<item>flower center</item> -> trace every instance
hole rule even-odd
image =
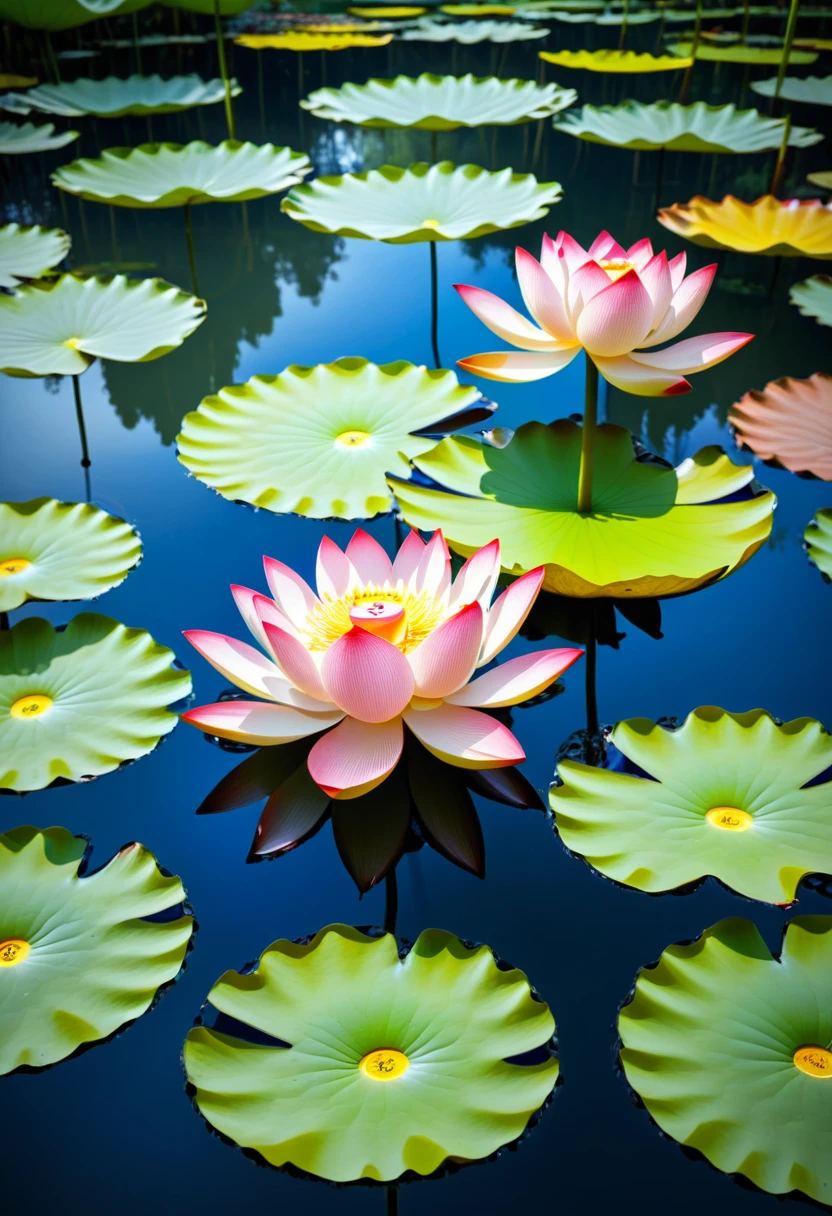
[[[76,351],[81,340],[81,339],[77,337],[70,337],[63,342],[63,345]]]
[[[335,442],[347,447],[356,447],[361,446],[370,441],[371,435],[365,431],[357,430],[347,430],[336,436]]]
[[[603,259],[598,263],[611,280],[615,281],[634,268],[633,264],[628,261],[619,259]]]
[[[441,225],[441,221],[433,218],[428,218],[423,221],[422,227],[438,230]]]
[[[409,1068],[409,1060],[406,1055],[394,1049],[377,1049],[366,1054],[359,1063],[359,1067],[368,1077],[378,1081],[389,1081],[401,1077]]]
[[[27,694],[15,701],[9,711],[12,717],[24,719],[29,719],[39,716],[48,710],[54,702],[50,697],[40,694]]]
[[[15,966],[26,958],[30,951],[30,944],[23,939],[13,938],[0,941],[0,967],[8,967]]]
[[[356,589],[337,599],[323,598],[306,619],[304,630],[308,649],[315,651],[326,650],[355,625],[386,638],[406,653],[423,641],[445,618],[445,607],[427,592],[411,592],[400,580],[395,586],[371,584]]]
[[[405,612],[401,603],[377,598],[359,602],[349,612],[350,621],[355,625],[394,642],[398,640],[405,624]]]
[[[807,1075],[823,1079],[832,1079],[832,1051],[819,1046],[810,1045],[799,1048],[794,1054],[793,1060],[796,1067]]]
[[[740,832],[748,830],[753,824],[752,815],[738,808],[726,806],[719,806],[711,809],[706,813],[706,819],[714,826],[724,830]]]
[[[4,577],[18,574],[30,566],[31,562],[27,559],[20,557],[14,557],[0,561],[0,577]]]

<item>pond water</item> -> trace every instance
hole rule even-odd
[[[327,827],[301,848],[269,864],[245,864],[259,806],[196,818],[198,804],[238,759],[182,725],[153,754],[95,782],[0,800],[1,827],[59,824],[91,837],[99,864],[127,841],[140,840],[185,884],[200,927],[185,973],[154,1010],[117,1039],[40,1074],[4,1077],[0,1121],[6,1211],[159,1213],[287,1210],[325,1216],[384,1211],[381,1189],[335,1188],[260,1168],[207,1132],[185,1093],[180,1047],[212,983],[227,967],[240,967],[277,937],[298,938],[328,923],[381,924],[384,892],[373,889],[360,903]],[[204,325],[173,354],[147,364],[95,363],[82,380],[93,502],[137,525],[145,546],[142,564],[96,608],[149,631],[193,670],[196,705],[211,702],[228,683],[189,649],[180,631],[199,627],[241,636],[229,583],[262,587],[262,554],[278,557],[310,580],[321,535],[345,545],[354,525],[256,512],[209,492],[177,463],[174,441],[182,418],[209,392],[249,377],[350,355],[431,364],[429,246],[387,244],[315,234],[289,219],[273,196],[247,205],[196,207],[193,222],[201,291],[210,305]],[[686,1157],[634,1104],[615,1066],[615,1017],[639,967],[723,917],[749,916],[776,949],[787,912],[737,897],[711,879],[685,897],[653,897],[607,883],[562,847],[546,816],[477,799],[485,835],[488,878],[481,882],[425,848],[399,863],[399,934],[411,940],[427,925],[487,944],[527,973],[556,1015],[563,1082],[540,1123],[514,1152],[448,1177],[401,1187],[400,1211],[501,1213],[519,1202],[570,1213],[615,1209],[653,1216],[729,1210],[741,1216],[774,1212],[779,1201]],[[660,639],[619,618],[621,648],[598,647],[599,718],[683,716],[703,703],[740,711],[762,706],[783,720],[807,715],[832,724],[827,638],[831,592],[802,549],[803,530],[818,508],[832,505],[826,484],[760,465],[756,476],[779,497],[771,539],[736,575],[700,593],[662,603]],[[773,285],[771,259],[725,255],[695,331],[749,330],[757,340],[726,363],[695,377],[688,396],[655,400],[604,392],[601,411],[673,463],[714,442],[743,464],[725,420],[734,400],[775,378],[828,370],[829,332],[789,305],[788,287],[823,267],[800,260],[785,260]],[[690,269],[714,259],[655,223],[656,154],[633,154],[573,140],[545,129],[538,176],[563,183],[564,195],[546,220],[484,238],[438,245],[439,346],[444,366],[489,346],[484,329],[451,288],[456,281],[475,284],[521,305],[512,259],[516,243],[537,254],[543,233],[564,228],[586,245],[605,227],[626,246],[645,235],[673,255],[686,247]],[[73,266],[127,265],[189,288],[190,274],[181,212],[118,210],[57,197],[47,173],[73,157],[66,151],[6,160],[3,218],[69,227]],[[246,90],[234,105],[240,137],[306,149],[322,174],[412,162],[431,153],[427,132],[365,131],[300,115],[296,56],[269,52],[258,54],[234,47],[231,66]],[[2,497],[82,499],[85,492],[70,380],[5,379],[3,385]],[[495,67],[492,48],[402,44],[303,58],[303,89],[376,75],[458,70],[486,75]],[[568,671],[563,695],[513,713],[514,728],[528,755],[524,771],[545,799],[558,747],[585,722],[583,667]],[[662,204],[733,190],[751,200],[766,191],[774,155],[706,157],[668,153],[660,185]],[[480,384],[499,406],[494,422],[508,427],[582,412],[584,367],[580,358],[555,377],[525,386]],[[439,134],[438,155],[462,162],[530,167],[536,128]],[[671,78],[609,78],[548,68],[548,77],[578,88],[581,101],[660,97]],[[511,46],[502,74],[533,78],[540,46],[614,45],[617,31],[562,25],[545,41]],[[156,139],[224,138],[223,107],[153,118]],[[148,138],[144,120],[79,120],[79,155]],[[215,72],[210,47],[145,49],[144,70]],[[700,66],[692,96],[720,102],[739,99],[743,68]],[[790,156],[788,184],[801,190],[807,171],[828,168],[827,144]],[[59,605],[29,605],[15,614],[65,622],[76,609]],[[397,543],[393,517],[366,525],[389,553]],[[830,904],[817,892],[800,891],[799,911],[830,913]],[[829,111],[802,106],[797,120],[829,131]],[[105,61],[115,75],[134,70],[131,51]],[[656,32],[631,30],[630,46],[652,50]],[[508,654],[531,648],[521,636]]]

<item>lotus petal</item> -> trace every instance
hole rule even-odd
[[[230,700],[195,708],[182,715],[182,721],[218,737],[257,746],[272,746],[306,738],[338,724],[344,717],[343,711],[314,713],[283,704],[244,700]]]
[[[308,757],[309,772],[315,781],[330,797],[338,799],[351,799],[371,791],[388,777],[398,762],[403,747],[403,729],[400,717],[372,722],[348,717],[316,742]]]
[[[408,709],[403,716],[407,725],[416,737],[431,753],[447,763],[466,768],[502,767],[519,763],[525,759],[525,754],[512,732],[495,718],[479,710],[455,705],[445,702],[433,708]]]
[[[581,650],[564,648],[522,655],[501,664],[467,684],[457,692],[446,696],[448,704],[483,708],[497,708],[518,704],[535,696],[546,689],[578,659],[585,653]]]

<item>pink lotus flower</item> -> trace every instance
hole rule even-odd
[[[237,585],[231,589],[245,622],[266,653],[228,636],[197,630],[184,635],[223,676],[263,700],[235,700],[204,706],[184,713],[183,720],[221,737],[258,745],[280,744],[327,730],[308,753],[309,773],[330,797],[351,798],[373,789],[391,773],[402,752],[404,723],[434,755],[459,767],[497,768],[516,764],[526,758],[512,732],[481,708],[512,706],[544,690],[584,652],[578,649],[555,649],[521,656],[472,679],[476,669],[489,663],[517,633],[540,590],[544,571],[536,568],[515,581],[491,604],[500,566],[499,542],[495,540],[471,556],[452,583],[449,551],[440,531],[426,544],[412,531],[392,563],[380,545],[359,528],[344,551],[325,536],[317,553],[317,596],[301,577],[281,562],[265,557],[265,574],[274,599]]]
[[[753,334],[724,332],[686,339],[658,351],[650,349],[679,335],[695,318],[705,300],[716,272],[716,263],[685,277],[686,257],[684,251],[668,262],[665,251],[654,256],[650,240],[644,238],[625,251],[607,232],[600,233],[587,252],[564,231],[554,240],[544,235],[540,262],[520,247],[516,251],[516,269],[523,298],[536,326],[496,295],[472,286],[456,285],[464,301],[487,327],[525,353],[497,352],[475,355],[459,361],[459,366],[488,379],[525,383],[549,376],[567,366],[582,348],[606,380],[628,393],[649,396],[677,395],[691,390],[685,376],[718,364],[752,339]]]

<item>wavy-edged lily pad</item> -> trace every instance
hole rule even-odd
[[[51,178],[56,186],[83,199],[132,208],[160,208],[221,202],[247,201],[279,192],[301,181],[313,168],[306,154],[270,144],[258,145],[231,140],[213,146],[198,139],[186,145],[171,143],[144,144],[134,148],[110,148],[95,159],[82,158],[56,170]]]
[[[227,498],[278,512],[292,512],[315,518],[368,518],[392,508],[385,473],[394,472],[406,479],[410,474],[410,460],[429,451],[437,441],[428,434],[481,420],[490,414],[491,406],[470,409],[482,398],[477,388],[461,385],[451,370],[432,371],[403,361],[379,366],[364,359],[346,358],[312,367],[290,366],[277,376],[257,376],[204,399],[196,411],[186,415],[178,439],[179,459],[197,478]]]
[[[416,78],[399,76],[392,80],[372,79],[361,85],[346,83],[339,88],[320,88],[299,104],[317,117],[337,122],[345,121],[372,128],[412,128],[438,131],[486,125],[512,125],[549,117],[573,104],[578,98],[575,90],[562,88],[553,83],[541,86],[532,81],[502,80],[495,77],[478,78],[471,74],[461,77],[424,73]]]
[[[293,189],[281,202],[281,210],[313,231],[397,243],[468,239],[528,223],[543,217],[563,193],[558,182],[540,183],[532,174],[518,174],[507,168],[493,173],[472,164],[458,166],[446,160],[434,165],[421,162],[404,167],[386,165],[368,172],[332,177],[318,177],[312,182]]]
[[[556,52],[538,52],[541,60],[569,69],[618,74],[641,74],[684,69],[692,63],[692,59],[687,59],[666,55],[657,56],[649,53],[637,53],[630,50],[601,49],[593,51],[585,50],[574,51],[564,50]]]
[[[607,424],[596,431],[592,514],[581,514],[576,510],[582,427],[566,419],[547,425],[535,422],[522,425],[504,447],[496,448],[464,435],[444,440],[428,454],[415,460],[416,468],[444,489],[391,479],[391,486],[407,523],[429,531],[441,527],[451,548],[465,556],[499,535],[503,569],[514,575],[545,565],[544,590],[577,597],[619,597],[670,596],[694,591],[727,575],[747,561],[765,541],[771,529],[775,498],[768,490],[739,501],[736,496],[753,480],[753,469],[732,464],[719,447],[706,447],[674,469],[635,458],[629,431]]]
[[[571,111],[553,119],[555,129],[587,141],[636,150],[666,149],[685,152],[752,153],[780,148],[783,139],[785,120],[762,117],[756,109],[739,110],[732,104],[714,107],[702,101],[687,105],[664,101],[648,104],[628,100],[614,106],[585,105],[578,111]],[[788,146],[807,147],[822,141],[824,135],[811,128],[791,126]]]
[[[734,429],[738,446],[748,448],[760,459],[777,464],[795,473],[807,473],[826,481],[832,481],[832,376],[816,373],[807,379],[781,378],[769,383],[762,392],[750,390],[731,408],[728,419]]]
[[[515,12],[515,7],[507,5],[483,3],[471,3],[467,4],[449,4],[439,6],[439,11],[450,16],[461,17],[502,16],[512,16]]]
[[[721,63],[722,62],[762,66],[777,66],[782,62],[783,54],[782,48],[768,48],[741,44],[725,46],[715,46],[700,42],[696,49],[696,60]],[[788,61],[790,66],[808,65],[815,62],[818,57],[816,52],[791,48]],[[668,45],[668,53],[684,57],[690,56],[693,50],[693,44],[689,42],[679,42]]]
[[[743,1174],[762,1189],[779,1195],[798,1190],[825,1204],[832,1193],[832,1156],[829,1152],[832,1113],[832,917],[799,916],[787,923],[780,954],[773,957],[755,926],[745,918],[722,920],[693,942],[668,946],[655,966],[644,968],[637,977],[633,998],[619,1013],[620,1056],[625,1076],[661,1130],[685,1146],[699,1150],[719,1171]]]
[[[812,317],[820,324],[832,326],[832,277],[818,274],[791,287],[789,296],[790,302],[796,306],[802,315]]]
[[[124,276],[79,278],[67,273],[52,281],[40,281],[16,290],[13,295],[0,295],[0,372],[20,376],[76,375],[85,371],[96,357],[124,362],[145,362],[161,357],[177,347],[203,322],[206,309],[203,301],[160,279],[131,280]]]
[[[748,203],[729,194],[717,202],[697,195],[687,203],[677,203],[658,212],[658,221],[666,228],[698,245],[780,257],[789,256],[805,256],[823,260],[832,258],[832,206],[815,199],[810,200],[790,199],[782,201],[769,194]]]
[[[299,30],[273,34],[242,34],[235,38],[235,42],[242,46],[259,51],[265,49],[282,50],[298,52],[333,51],[384,46],[392,42],[393,34],[341,33],[325,34],[306,32]]]
[[[821,572],[827,582],[832,581],[832,508],[821,508],[816,511],[814,518],[807,527],[804,533],[804,542],[810,559]]]
[[[168,707],[191,693],[190,673],[174,666],[175,656],[143,630],[131,628],[105,616],[81,612],[59,631],[44,619],[29,617],[0,635],[0,788],[21,791],[43,789],[57,779],[75,782],[111,772],[125,762],[147,755],[173,729],[179,719]]]
[[[24,502],[0,502],[0,611],[7,612],[30,600],[67,601],[93,598],[119,585],[141,558],[142,546],[137,532],[126,522],[88,503],[66,503],[50,498],[39,498]]]
[[[825,171],[818,171],[807,174],[806,180],[811,184],[817,186],[821,191],[832,193],[832,171],[827,170]]]
[[[80,77],[74,81],[55,84],[42,84],[22,95],[11,93],[0,96],[0,107],[25,115],[33,110],[64,116],[92,115],[103,118],[168,113],[223,101],[225,95],[223,81],[219,78],[206,81],[195,73],[166,79],[155,73],[149,76],[133,75],[127,78],[109,77],[100,80]],[[235,80],[231,80],[231,93],[234,97],[243,91]]]
[[[188,1033],[182,1057],[198,1110],[217,1131],[276,1166],[289,1164],[330,1181],[343,1182],[364,1178],[391,1182],[407,1171],[428,1176],[448,1161],[479,1161],[522,1135],[530,1120],[548,1099],[558,1079],[558,1060],[550,1051],[537,1064],[516,1064],[516,1056],[547,1046],[556,1026],[548,1006],[535,996],[523,971],[501,968],[487,946],[470,947],[443,930],[425,930],[403,958],[391,933],[374,938],[345,925],[329,925],[306,944],[277,940],[262,953],[256,970],[249,974],[227,971],[208,993],[209,1007],[286,1046],[255,1044],[235,1030],[198,1025]]]
[[[425,7],[393,5],[393,6],[377,5],[369,6],[351,6],[347,11],[353,15],[365,18],[382,18],[405,19],[423,15],[426,11]]]
[[[823,106],[832,106],[832,76],[799,78],[786,76],[782,82],[779,96],[785,100]],[[768,97],[774,97],[777,81],[777,76],[763,81],[751,81],[750,86],[756,93]]]
[[[15,222],[0,226],[0,289],[18,286],[21,279],[36,278],[59,263],[67,254],[71,245],[71,237],[61,229],[45,228],[38,225],[21,225]]]
[[[38,84],[38,77],[24,76],[12,73],[4,73],[0,72],[0,89],[29,88]]]
[[[531,40],[546,37],[550,31],[545,27],[535,27],[523,22],[484,20],[471,20],[452,23],[426,18],[416,23],[414,27],[403,31],[399,36],[403,41],[458,42],[464,45],[471,45],[483,42],[508,43]]]
[[[832,765],[832,739],[819,722],[806,718],[780,724],[762,709],[738,714],[707,705],[694,711],[673,731],[642,717],[617,723],[610,742],[636,770],[619,772],[563,760],[557,767],[562,784],[551,787],[550,802],[562,842],[608,878],[652,894],[672,890],[711,875],[748,898],[779,904],[792,902],[805,875],[832,872],[832,781],[809,785]]]
[[[32,29],[56,31],[73,28],[95,20],[101,17],[134,12],[147,6],[150,0],[2,0],[2,19]]]
[[[26,825],[0,835],[0,1076],[22,1066],[45,1067],[64,1059],[80,1048],[108,1037],[151,1009],[161,990],[178,978],[194,929],[193,916],[184,912],[172,919],[150,920],[183,904],[187,896],[179,878],[163,874],[154,855],[137,842],[125,846],[104,866],[88,874],[89,841],[57,826],[42,831]]]
[[[7,122],[0,122],[0,155],[34,153],[55,150],[63,147],[77,139],[80,132],[70,130],[56,133],[54,124],[48,123],[37,125],[29,122],[18,124]]]

